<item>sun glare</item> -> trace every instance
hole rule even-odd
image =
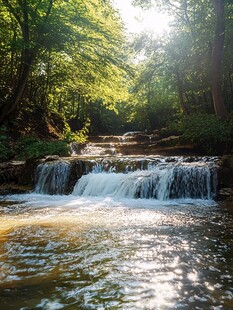
[[[126,29],[128,33],[139,33],[145,31],[147,31],[158,35],[162,35],[170,30],[169,24],[172,20],[171,16],[164,13],[159,12],[154,9],[148,10],[142,10],[141,8],[132,6],[131,4],[131,0],[114,0],[114,5],[119,11],[125,25]]]
[[[141,25],[142,29],[158,34],[162,34],[165,32],[169,32],[170,29],[169,24],[171,20],[171,17],[168,16],[163,13],[159,13],[154,11],[145,11],[144,13],[143,11]]]

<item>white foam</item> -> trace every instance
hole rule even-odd
[[[38,208],[51,207],[62,207],[66,209],[69,208],[78,208],[82,207],[87,208],[100,207],[115,207],[138,208],[143,208],[147,209],[156,208],[154,209],[170,206],[187,206],[187,205],[195,207],[200,206],[213,206],[217,204],[214,200],[192,199],[176,199],[172,200],[162,201],[155,199],[135,199],[112,197],[90,197],[92,196],[83,197],[71,195],[48,195],[32,193],[29,194],[21,194],[9,195],[2,197],[1,196],[2,200],[14,202],[23,206],[29,206]]]

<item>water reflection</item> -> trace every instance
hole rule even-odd
[[[82,199],[70,200],[66,197],[46,203],[33,196],[31,203],[19,204],[17,208],[10,206],[1,207],[0,269],[0,301],[1,309],[198,309],[233,309],[233,262],[232,217],[229,212],[216,206],[185,204],[158,206],[152,207],[148,201],[122,201],[117,203],[109,200],[86,200]]]

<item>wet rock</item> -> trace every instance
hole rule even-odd
[[[185,158],[184,161],[185,162],[190,163],[194,162],[196,158],[192,156],[189,156]]]
[[[82,144],[75,142],[71,142],[69,146],[70,148],[70,152],[71,156],[74,155],[80,155],[82,151],[86,146],[87,145],[86,143]]]
[[[217,197],[216,196],[217,201],[231,201],[232,203],[233,199],[233,188],[223,188],[219,189],[219,191]],[[232,204],[231,205],[232,207]]]
[[[176,158],[172,157],[168,157],[166,160],[166,162],[176,162]]]
[[[175,135],[167,137],[166,137],[158,141],[158,144],[161,146],[173,146],[177,145],[178,141],[179,143],[180,136],[173,136]]]
[[[23,170],[25,162],[23,161],[11,161],[9,162],[5,162],[0,164],[0,184],[11,183],[19,183],[20,175],[22,175]]]
[[[21,175],[19,177],[19,181],[18,183],[25,186],[30,186],[33,188],[34,188],[35,182],[35,178],[37,166],[41,163],[41,160],[37,159],[28,159],[24,164]]]
[[[27,193],[32,191],[33,189],[32,187],[28,185],[29,186],[24,186],[17,184],[12,183],[8,184],[4,184],[0,185],[0,195],[5,196],[3,195],[18,194],[22,194]]]
[[[219,190],[219,195],[222,196],[230,197],[230,195],[233,199],[233,188],[223,188]]]
[[[131,132],[127,132],[123,135],[124,137],[129,136],[135,136],[139,134],[142,134],[144,132],[142,131],[129,131]]]
[[[69,176],[67,184],[65,189],[65,193],[68,194],[72,192],[75,185],[79,178],[81,178],[81,176],[87,174],[92,168],[87,165],[89,164],[82,160],[76,160],[71,162],[70,163]],[[92,166],[91,162],[90,165],[91,166]]]
[[[59,160],[60,157],[57,155],[50,155],[48,156],[47,156],[43,159],[42,160],[43,162],[54,161]]]
[[[233,155],[227,155],[222,157],[220,162],[218,174],[219,185],[220,189],[223,188],[233,188]]]
[[[19,193],[31,190],[34,186],[35,178],[35,174],[36,168],[40,160],[30,159],[26,161],[15,161],[5,162],[0,164],[0,190],[1,194],[12,193]]]

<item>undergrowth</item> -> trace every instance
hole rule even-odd
[[[209,115],[204,114],[200,115],[196,115],[183,118],[179,125],[179,131],[182,132],[182,142],[190,142],[194,144],[199,150],[204,152],[210,155],[219,155],[224,154],[231,153],[233,149],[233,118],[229,117],[226,119],[221,119],[213,115]]]

